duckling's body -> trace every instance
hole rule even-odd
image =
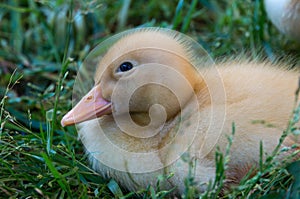
[[[215,147],[219,146],[224,153],[228,141],[225,135],[230,135],[232,131],[232,123],[235,122],[236,130],[233,144],[231,148],[230,165],[228,172],[232,176],[227,176],[233,183],[237,183],[249,170],[253,166],[257,165],[259,160],[259,148],[260,141],[263,141],[264,152],[270,154],[276,146],[283,131],[287,125],[292,112],[298,76],[296,73],[281,70],[265,64],[243,63],[233,63],[233,65],[223,65],[219,67],[219,71],[224,83],[224,88],[226,92],[226,104],[215,102],[216,106],[220,106],[220,113],[226,105],[226,117],[221,136],[215,135],[210,135],[213,139],[218,137],[218,141],[209,153],[203,158],[199,156],[199,152],[202,145],[201,131],[206,132],[210,125],[211,133],[217,132],[221,129],[213,129],[215,124],[210,124],[210,99],[206,99],[207,107],[200,106],[201,116],[198,135],[189,151],[190,157],[196,159],[196,180],[202,184],[201,191],[204,191],[209,180],[214,179],[215,173]],[[89,151],[100,151],[102,138],[98,134],[98,122],[101,122],[100,126],[105,129],[110,140],[114,140],[117,146],[122,146],[125,150],[133,151],[148,152],[164,144],[164,136],[158,136],[152,139],[147,140],[135,139],[123,133],[118,128],[111,114],[98,119],[79,124],[85,131],[78,131],[85,146],[89,146]],[[166,174],[174,172],[175,176],[169,179],[164,186],[170,187],[177,186],[182,194],[184,187],[184,180],[187,176],[188,170],[188,164],[180,159],[177,162],[177,166],[168,167],[153,173],[134,174],[113,169],[104,165],[91,156],[93,168],[107,177],[111,177],[130,190],[136,190],[147,187],[150,184],[155,185],[159,174]],[[173,131],[177,124],[170,122],[166,127],[169,131]],[[185,123],[197,123],[196,118],[190,117]],[[136,164],[144,167],[138,158],[135,162],[130,162],[130,164]],[[123,160],[119,159],[121,165],[126,165],[126,159]],[[287,139],[286,146],[291,146],[291,142]],[[159,154],[156,158],[163,164],[164,160],[160,160]],[[187,138],[183,137],[182,142]],[[203,96],[203,92],[198,94]],[[190,131],[187,127],[185,131]]]
[[[262,141],[265,153],[270,154],[276,146],[283,131],[286,127],[294,105],[295,94],[298,84],[298,73],[284,69],[272,66],[266,63],[244,62],[224,62],[216,65],[217,70],[213,67],[199,69],[201,76],[187,63],[192,63],[190,54],[185,49],[185,44],[174,35],[166,33],[159,29],[150,29],[146,31],[138,31],[122,39],[113,46],[100,63],[95,79],[96,84],[93,90],[98,94],[89,94],[63,119],[62,124],[67,125],[89,119],[78,125],[79,134],[90,156],[93,168],[104,176],[116,179],[121,185],[130,190],[137,190],[141,188],[146,188],[149,184],[156,185],[158,175],[174,173],[172,177],[161,185],[165,188],[177,187],[177,192],[184,193],[184,179],[188,176],[189,165],[180,158],[174,158],[187,151],[190,159],[196,160],[193,168],[195,179],[199,184],[199,190],[204,192],[209,181],[214,179],[215,173],[215,152],[218,145],[223,153],[228,143],[227,137],[232,131],[232,123],[236,124],[234,140],[231,149],[229,167],[227,171],[227,182],[233,184],[237,183],[250,169],[258,164],[259,160],[260,141]],[[144,76],[140,76],[139,70],[146,70],[147,60],[155,58],[156,63],[168,64],[173,69],[180,72],[186,79],[188,83],[176,80],[170,80],[172,84],[178,84],[179,94],[174,95],[164,88],[146,85],[140,90],[136,90],[129,104],[130,115],[136,123],[142,125],[149,123],[148,109],[152,105],[158,103],[163,104],[166,108],[166,122],[154,136],[145,137],[133,136],[120,129],[120,124],[116,123],[116,117],[123,114],[122,104],[115,101],[112,93],[117,82],[123,81],[121,85],[124,90],[129,89],[141,79],[152,79],[154,75],[157,81],[169,78],[160,73],[148,73]],[[89,116],[77,116],[82,105],[89,96],[99,95],[102,101],[101,107],[107,107],[97,112],[99,118],[93,119]],[[135,60],[137,64],[132,72],[120,72],[116,67],[126,60]],[[295,138],[289,136],[282,145],[290,146],[296,142]],[[171,50],[172,54],[161,51],[156,55],[154,50],[158,47]],[[190,92],[189,85],[196,97],[196,105]],[[183,98],[180,108],[175,98]],[[126,75],[124,80],[116,79],[121,75]],[[120,90],[120,98],[127,93]],[[134,38],[136,42],[131,45],[129,41]],[[111,64],[112,60],[119,60],[116,64]],[[104,65],[108,66],[105,70],[99,67]],[[140,130],[136,135],[144,134]],[[156,110],[152,113],[158,117]],[[174,56],[180,52],[182,56]],[[140,49],[139,53],[133,49]],[[124,125],[133,125],[129,122]]]
[[[266,11],[273,24],[283,33],[289,36],[290,37],[300,41],[300,1],[298,0],[265,0],[265,5]]]

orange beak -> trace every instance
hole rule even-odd
[[[71,125],[99,117],[106,114],[110,114],[112,111],[111,106],[111,102],[106,101],[102,96],[101,90],[99,85],[97,85],[91,89],[78,103],[75,107],[64,116],[61,121],[61,125],[64,127],[65,126]]]

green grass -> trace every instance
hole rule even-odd
[[[61,128],[59,121],[71,107],[72,89],[77,69],[91,49],[106,38],[120,31],[136,27],[158,26],[172,28],[188,34],[197,40],[215,59],[237,55],[244,52],[254,59],[266,59],[271,61],[282,60],[286,57],[292,57],[294,66],[299,65],[299,45],[280,34],[268,20],[264,11],[262,1],[240,0],[188,0],[169,1],[153,0],[149,1],[131,0],[116,1],[100,0],[75,1],[49,0],[5,0],[0,2],[0,112],[0,198],[43,198],[85,198],[98,197],[103,198],[120,197],[129,198],[137,195],[125,191],[112,179],[104,179],[90,168],[81,143],[77,139],[76,129],[72,127]],[[186,190],[183,197],[221,198],[299,198],[300,180],[299,174],[300,162],[278,164],[274,158],[280,152],[277,148],[273,155],[261,161],[259,170],[255,176],[246,178],[233,191],[219,195],[222,188],[228,155],[217,152],[216,156],[217,168],[217,176],[215,181],[211,183],[207,192],[200,194],[196,191],[197,184],[194,183],[192,172],[188,174],[185,182]],[[160,190],[149,186],[146,190],[137,192],[145,198],[166,198],[171,190]],[[299,107],[295,106],[295,112],[283,136],[289,133],[298,133],[294,123],[299,120]],[[159,176],[158,184],[172,176]],[[187,160],[187,164],[193,165],[193,161]],[[261,156],[265,155],[261,146]],[[233,138],[229,137],[229,146]]]

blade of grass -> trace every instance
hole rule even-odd
[[[175,15],[173,19],[172,28],[172,29],[176,30],[178,26],[182,21],[182,11],[184,3],[184,0],[179,0],[175,11]]]
[[[45,161],[46,164],[50,170],[53,176],[56,180],[62,189],[66,192],[67,192],[68,196],[71,197],[72,197],[71,191],[69,186],[66,180],[58,171],[55,167],[52,162],[47,155],[48,154],[42,153],[41,154],[41,155]]]
[[[189,28],[193,13],[194,13],[198,0],[193,0],[189,8],[187,16],[184,19],[183,24],[181,28],[181,32],[185,33],[186,31],[187,33],[188,28]]]
[[[115,196],[115,197],[119,198],[124,196],[123,195],[122,191],[119,186],[117,182],[115,180],[111,179],[107,185],[110,190]]]
[[[129,9],[131,1],[132,0],[123,0],[123,4],[118,16],[118,30],[120,30],[124,29],[125,26],[127,21]]]
[[[33,10],[29,8],[16,6],[15,4],[11,4],[11,5],[3,3],[0,3],[0,8],[3,8],[14,12],[23,13],[29,13],[33,11]]]
[[[23,33],[22,24],[21,14],[18,12],[12,11],[10,12],[11,18],[11,31],[13,34],[10,41],[12,46],[14,47],[14,51],[18,53],[19,54],[21,54],[22,50]],[[13,7],[18,7],[19,1],[15,0],[11,0],[13,1],[9,1],[12,8]]]
[[[52,143],[52,139],[54,131],[55,128],[56,130],[56,126],[57,120],[56,121],[57,115],[57,109],[59,101],[60,93],[62,89],[62,85],[65,78],[66,78],[67,72],[67,68],[69,64],[72,60],[70,59],[68,59],[70,38],[71,32],[72,20],[71,20],[73,17],[73,0],[71,0],[70,11],[68,17],[69,19],[67,25],[66,44],[63,58],[62,67],[61,72],[60,70],[59,80],[55,90],[55,99],[51,124],[50,136],[51,140],[50,145],[51,148]]]

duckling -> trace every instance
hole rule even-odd
[[[300,22],[300,1],[298,0],[265,0],[265,8],[268,15],[273,24],[277,27],[279,31],[288,36],[298,41],[300,41],[300,26],[299,28]]]
[[[223,153],[228,143],[227,136],[231,134],[233,122],[236,130],[230,153],[230,160],[227,172],[227,181],[229,185],[238,183],[241,178],[253,167],[258,166],[261,141],[265,152],[270,154],[276,146],[281,135],[287,124],[293,108],[295,94],[298,84],[298,73],[273,66],[268,63],[233,61],[224,62],[207,67],[200,66],[205,63],[200,57],[199,51],[192,47],[194,42],[178,32],[159,28],[144,28],[127,33],[117,39],[99,62],[94,78],[94,86],[61,121],[62,126],[72,125],[76,123],[80,137],[88,153],[93,168],[107,178],[114,178],[124,187],[134,192],[149,185],[156,186],[158,176],[173,173],[173,177],[166,179],[161,188],[171,188],[176,187],[176,193],[184,193],[184,181],[190,168],[184,157],[194,160],[193,168],[195,180],[199,185],[199,191],[203,192],[207,189],[208,183],[215,178],[215,154],[217,145]],[[283,146],[290,146],[296,142],[295,138],[289,137],[284,141]]]

